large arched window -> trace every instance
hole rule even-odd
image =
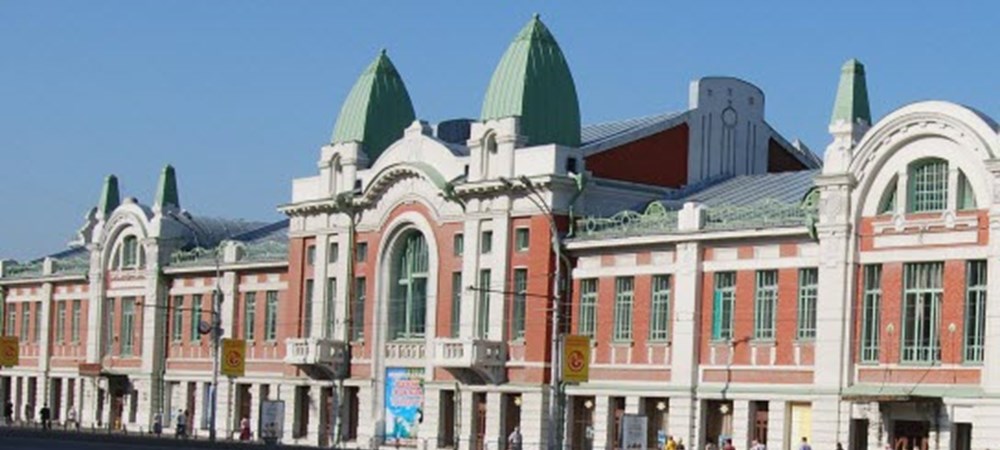
[[[390,298],[388,311],[389,319],[389,338],[393,340],[422,338],[425,333],[426,307],[428,279],[428,249],[424,235],[414,231],[403,236],[392,257]]]
[[[909,191],[908,212],[925,212],[946,210],[948,202],[948,178],[949,170],[947,161],[936,158],[927,158],[911,163],[909,170]]]

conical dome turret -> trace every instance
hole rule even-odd
[[[561,49],[552,34],[536,14],[517,35],[504,54],[493,73],[483,104],[481,119],[487,120],[520,115],[520,134],[526,136],[529,145],[558,144],[576,147],[580,142],[580,115],[578,99],[572,75]]]
[[[373,62],[366,68],[352,88],[343,105],[337,120],[331,142],[335,144],[346,142],[360,142],[369,158],[373,161],[390,145],[403,136],[404,129],[415,120],[415,112],[402,78],[383,49]]]

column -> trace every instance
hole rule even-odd
[[[732,417],[733,423],[733,444],[738,448],[748,448],[751,440],[751,435],[749,427],[750,423],[750,406],[747,400],[736,399],[732,401],[733,407]]]
[[[521,420],[520,424],[523,444],[523,448],[527,449],[532,448],[544,448],[547,441],[547,426],[548,396],[546,391],[542,390],[541,391],[525,392],[521,394]],[[571,417],[571,412],[568,407],[565,416],[565,421],[568,423]],[[564,426],[564,430],[568,430],[569,426]]]
[[[476,436],[476,407],[474,393],[468,390],[462,390],[455,395],[461,401],[457,409],[460,413],[456,419],[459,421],[459,449],[455,450],[464,450],[471,449]]]
[[[787,403],[784,401],[768,401],[768,426],[767,443],[766,447],[770,449],[781,450],[785,448],[785,437],[787,433],[786,428],[790,422],[786,420],[787,410]]]
[[[499,449],[499,444],[504,441],[505,437],[503,436],[504,424],[504,415],[506,412],[506,407],[499,392],[490,392],[486,394],[488,407],[487,411],[485,439],[485,450]]]
[[[605,395],[600,395],[595,397],[595,402],[593,416],[594,431],[593,446],[593,450],[608,449],[612,448],[609,442],[609,423],[611,419],[609,415],[609,398]]]
[[[423,408],[423,420],[419,427],[418,435],[422,441],[427,441],[427,448],[437,448],[440,424],[439,420],[441,412],[441,394],[442,392],[438,386],[433,386],[425,385]]]

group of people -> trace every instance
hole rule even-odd
[[[705,450],[738,450],[733,444],[732,439],[727,438],[720,449],[714,442],[708,442],[705,446]],[[756,439],[751,441],[751,444],[748,450],[767,450],[766,445]],[[807,437],[802,437],[801,441],[796,450],[812,450],[812,448],[808,441]],[[835,450],[843,450],[842,444],[838,443]],[[667,450],[672,450],[668,445]]]
[[[48,405],[45,404],[38,410],[39,422],[43,429],[52,429],[52,412]],[[14,407],[12,403],[8,401],[4,406],[3,411],[4,424],[10,425],[14,423]],[[73,426],[78,429],[79,423],[76,416],[76,408],[71,406],[67,413],[66,421],[64,423],[65,427]],[[30,403],[26,403],[24,409],[24,419],[26,423],[33,423],[35,419],[34,409],[34,405]]]

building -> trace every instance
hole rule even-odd
[[[377,445],[472,449],[503,448],[514,426],[520,428],[526,448],[542,448],[556,435],[571,449],[609,449],[621,446],[620,421],[626,414],[646,415],[651,446],[663,431],[700,447],[708,440],[731,439],[741,448],[756,439],[775,449],[791,449],[803,437],[820,447],[979,449],[1000,438],[989,425],[1000,413],[1000,346],[989,346],[1000,304],[987,298],[1000,291],[992,198],[1000,171],[998,124],[970,108],[944,102],[912,103],[872,123],[863,65],[853,60],[844,65],[830,127],[832,139],[822,162],[803,144],[790,142],[765,121],[763,91],[739,78],[712,77],[691,83],[688,110],[582,127],[573,76],[555,38],[536,16],[519,32],[497,65],[477,120],[456,119],[433,124],[418,120],[401,75],[383,51],[362,73],[342,106],[332,137],[319,151],[318,175],[293,180],[292,200],[279,208],[289,219],[271,225],[208,218],[182,210],[175,170],[164,168],[152,207],[120,195],[113,175],[69,250],[30,262],[0,264],[4,334],[19,337],[20,364],[0,370],[0,390],[19,418],[46,402],[59,419],[76,410],[85,425],[148,430],[160,410],[169,428],[181,409],[201,435],[210,426],[212,393],[218,391],[217,430],[227,438],[247,416],[257,431],[261,400],[284,400],[283,442],[368,448]],[[565,332],[592,337],[589,382],[565,386],[557,398],[549,388],[554,336]],[[217,314],[225,337],[247,340],[246,374],[213,384],[212,344],[206,329]],[[551,406],[561,397],[562,420],[549,421]]]

